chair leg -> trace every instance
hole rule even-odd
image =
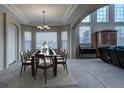
[[[65,71],[65,64],[63,64],[63,67]]]
[[[53,65],[53,77],[54,75],[55,65],[54,67]]]
[[[47,69],[44,70],[45,74],[45,84],[47,84]]]
[[[36,67],[36,70],[34,80],[36,80],[37,72],[38,69]]]
[[[21,77],[23,69],[23,64],[21,67],[20,77]]]
[[[36,68],[34,80],[36,80],[37,72],[38,68],[37,64],[38,65],[36,62],[35,66]]]
[[[66,67],[66,71],[68,75],[68,71],[67,64],[65,64]]]
[[[26,64],[24,67],[24,71],[26,71]]]

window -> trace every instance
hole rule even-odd
[[[97,22],[108,22],[109,20],[108,7],[110,6],[104,6],[104,7],[97,10]]]
[[[123,45],[124,47],[124,26],[116,26],[115,28],[117,31],[117,45],[122,46]]]
[[[115,22],[124,22],[124,5],[122,4],[119,4],[115,5]]]
[[[27,49],[31,49],[32,43],[32,33],[27,31],[25,32],[24,33],[24,48]]]
[[[90,26],[80,26],[79,29],[79,37],[80,43],[91,43],[91,31]]]
[[[89,15],[83,19],[82,22],[90,22],[91,20],[91,15]]]
[[[44,42],[46,42],[47,46],[49,46],[49,48],[51,48],[56,49],[57,47],[57,33],[55,32],[36,32],[36,47],[37,49],[41,47]]]
[[[61,47],[65,49],[67,49],[67,31],[63,31],[65,32],[61,32]]]

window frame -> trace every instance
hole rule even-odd
[[[82,43],[85,44],[92,43],[92,36],[91,25],[80,25],[78,29],[79,29],[79,44],[83,44],[80,42],[80,27],[89,27],[90,31],[90,40],[89,38],[90,42],[86,43]]]
[[[120,45],[122,44],[119,43],[118,45],[118,38],[121,38],[119,37],[118,36],[118,31],[116,28],[116,27],[120,27],[118,26],[123,27],[124,30],[124,26],[122,25],[116,24],[115,27],[115,31],[116,29],[117,31],[117,45],[121,46]],[[123,36],[124,38],[124,31],[123,33],[119,33],[120,34],[122,35],[123,34],[122,38]],[[123,31],[123,30],[122,29],[122,31]],[[123,46],[124,46],[124,45],[123,44]]]
[[[68,31],[61,31],[61,47],[66,49],[68,49]],[[63,33],[66,32],[67,34],[67,44],[66,48],[64,47],[63,47],[62,38],[63,40],[62,36],[62,32]]]
[[[38,32],[40,31],[36,31],[36,36],[35,34],[36,38],[36,41],[35,39],[36,45],[35,43],[36,50],[38,48],[37,45],[37,33],[56,33],[56,47],[52,49],[57,49],[58,48],[58,44],[57,37],[58,39],[57,34],[57,32],[55,31],[48,31],[46,32],[42,31]]]
[[[99,23],[105,23],[109,22],[110,19],[109,14],[109,8],[110,10],[109,5],[105,6],[104,6],[97,10],[96,11],[96,22]],[[98,14],[98,10],[102,9],[103,8],[106,7],[106,21],[98,21],[97,17],[98,18],[97,12]]]
[[[114,22],[116,23],[120,23],[118,22],[123,23],[124,22],[124,19],[123,20],[123,21],[116,21],[116,5],[123,5],[123,15],[122,13],[123,17],[124,18],[124,4],[115,4],[114,7]],[[119,9],[118,8],[118,10],[119,10]],[[120,18],[120,20],[121,20],[121,19]]]
[[[32,48],[32,42],[33,44],[32,35],[33,35],[31,31],[24,31],[24,45],[23,45],[25,50],[26,49],[27,49],[26,47],[25,49],[25,32],[30,32],[31,34],[31,44],[30,48],[28,48],[29,49],[31,50]]]

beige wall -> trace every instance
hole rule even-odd
[[[4,69],[5,67],[6,69],[6,46],[7,48],[6,43],[6,32],[8,25],[15,25],[17,28],[18,29],[17,38],[18,43],[17,44],[17,55],[18,53],[17,58],[19,58],[19,51],[20,51],[22,47],[21,46],[21,32],[22,34],[21,30],[21,26],[19,22],[11,16],[8,15],[10,14],[6,14],[6,16],[4,16],[4,13],[0,12],[0,70]],[[5,21],[4,19],[5,17]],[[7,24],[4,24],[5,23]]]
[[[4,20],[3,17],[4,19],[3,13],[0,12],[0,69],[1,71],[4,67],[4,23],[3,25]]]

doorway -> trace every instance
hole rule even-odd
[[[17,60],[17,27],[13,25],[9,25],[7,28],[7,33],[6,38],[7,42],[6,40],[7,45],[6,43],[6,50],[7,48],[6,53],[7,51],[6,56],[6,65],[7,67],[11,64]]]

